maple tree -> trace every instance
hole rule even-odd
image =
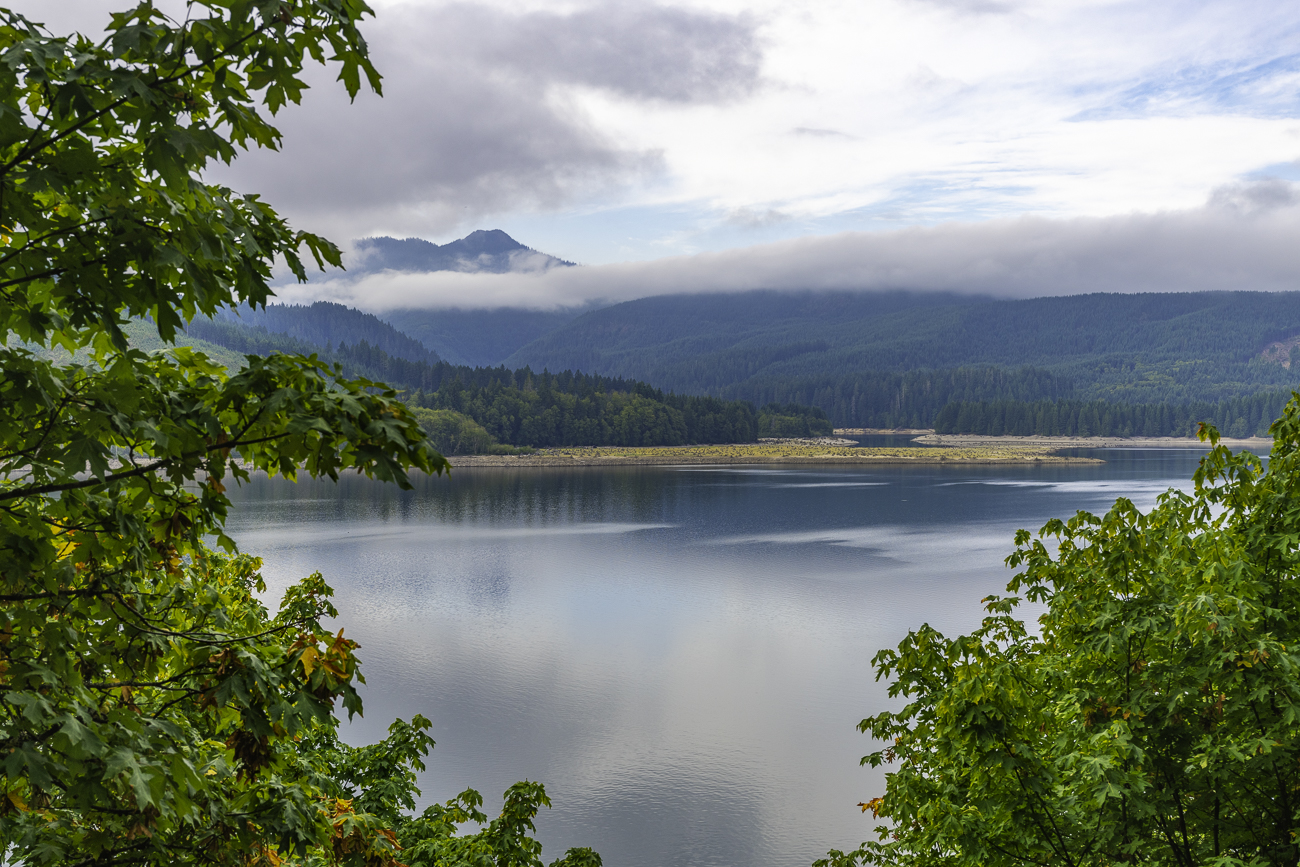
[[[186,321],[228,305],[266,304],[273,261],[305,280],[305,263],[340,265],[339,250],[323,238],[292,229],[260,198],[203,181],[203,169],[251,147],[275,147],[280,137],[267,116],[300,98],[306,62],[330,63],[349,94],[381,85],[357,25],[371,11],[362,0],[192,0],[180,22],[145,1],[112,17],[102,38],[57,35],[11,10],[0,9],[0,669],[0,858],[25,865],[194,864],[540,865],[532,819],[547,797],[535,782],[512,788],[502,817],[489,823],[474,792],[415,816],[415,775],[432,744],[424,718],[395,723],[383,744],[355,749],[337,740],[335,711],[360,712],[357,645],[323,624],[338,614],[319,574],[290,588],[274,614],[262,604],[258,561],[237,551],[222,529],[231,505],[225,489],[257,472],[330,477],[352,470],[409,488],[408,472],[440,473],[448,468],[394,391],[302,356],[251,357],[234,373],[183,347],[149,355],[130,346],[122,329],[133,318],[148,317],[168,342]],[[572,850],[561,864],[599,864],[590,850]],[[457,834],[462,821],[488,823],[479,832]]]
[[[1123,498],[1101,517],[1086,512],[1048,523],[1037,536],[1021,530],[1008,564],[1021,569],[1008,589],[1018,595],[986,599],[988,615],[978,631],[951,640],[925,625],[873,661],[904,707],[865,719],[860,727],[884,745],[862,762],[891,768],[884,794],[862,805],[881,819],[878,840],[817,862],[824,867],[866,864],[1000,867],[1014,865],[1295,865],[1300,858],[1300,445],[1300,394],[1271,427],[1274,443],[1267,465],[1250,452],[1233,453],[1219,444],[1216,430],[1203,426],[1200,434],[1214,446],[1195,473],[1193,491],[1170,490],[1145,514]],[[1035,630],[1015,615],[1022,598],[1046,606]]]

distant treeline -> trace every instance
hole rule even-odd
[[[406,390],[414,406],[459,413],[479,426],[494,442],[508,446],[647,445],[744,442],[767,436],[809,436],[829,433],[832,427],[933,428],[944,433],[1037,435],[1178,436],[1194,433],[1198,421],[1211,421],[1226,435],[1262,435],[1287,401],[1291,371],[1258,358],[1240,362],[1230,377],[1223,360],[1187,360],[1153,365],[1120,356],[1102,356],[1050,370],[1029,366],[1010,368],[992,364],[899,371],[847,368],[853,372],[793,376],[764,370],[816,354],[826,347],[818,341],[738,348],[727,354],[693,358],[683,365],[697,371],[706,396],[676,395],[631,378],[449,364],[379,319],[339,305],[320,303],[307,307],[274,307],[262,313],[195,321],[189,334],[240,352],[262,355],[272,351],[319,355],[354,376],[362,376]],[[1163,335],[1165,351],[1188,339],[1186,322],[1178,334]],[[458,429],[447,441],[478,443],[481,437]],[[1232,300],[1258,305],[1274,301],[1251,296]],[[1076,305],[1073,321],[1087,318],[1088,307]],[[355,334],[370,334],[380,341],[343,339]],[[1231,320],[1232,305],[1214,309]],[[1214,344],[1217,338],[1197,333],[1197,338]]]
[[[819,408],[791,403],[784,404],[770,403],[763,407],[758,413],[758,434],[760,438],[787,438],[829,436],[833,433],[833,426],[824,411]]]
[[[606,389],[597,377],[477,368],[444,378],[435,391],[414,391],[408,402],[418,407],[456,411],[476,421],[498,442],[519,446],[654,446],[755,441],[758,435],[758,415],[750,404],[713,398],[665,395],[639,383],[622,388]]]
[[[348,375],[361,376],[408,391],[408,404],[431,410],[450,410],[472,419],[497,442],[513,446],[654,446],[755,441],[760,436],[805,436],[830,434],[832,424],[823,410],[788,403],[756,409],[751,402],[710,397],[669,394],[634,380],[571,373],[535,373],[529,369],[479,368],[400,358],[363,339],[354,345],[339,344],[325,350],[297,338],[229,321],[204,321],[190,325],[189,334],[247,354],[266,354],[274,350],[302,354],[318,353],[323,360],[340,364]]]
[[[1292,393],[1284,391],[1272,391],[1216,402],[1120,404],[1099,401],[965,401],[948,404],[935,416],[935,432],[944,434],[1075,436],[1187,436],[1195,434],[1200,421],[1216,425],[1222,435],[1233,437],[1266,436],[1270,425],[1281,413]]]
[[[749,402],[708,397],[667,394],[640,382],[567,372],[557,374],[499,368],[472,368],[441,363],[430,365],[395,359],[364,343],[355,347],[339,347],[339,352],[386,382],[415,389],[408,399],[412,405],[435,410],[451,410],[475,420],[498,442],[516,446],[550,447],[567,446],[654,446],[717,443],[754,442],[760,435],[785,437],[830,434],[832,426],[824,411],[811,407],[790,405],[765,407],[760,413]]]
[[[1026,401],[1068,399],[1074,390],[1071,382],[1040,369],[1026,368],[1011,370],[988,366],[897,373],[874,371],[819,377],[759,377],[722,390],[722,396],[763,405],[774,402],[816,406],[825,411],[835,427],[888,428],[929,428],[940,410],[954,402],[987,401]]]
[[[323,344],[319,346],[286,334],[273,333],[261,326],[249,326],[236,321],[197,318],[186,325],[186,332],[189,336],[207,341],[245,355],[265,355],[276,351],[291,354],[309,355],[314,353],[332,356],[332,350],[326,350]]]

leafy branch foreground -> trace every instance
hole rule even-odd
[[[238,554],[223,528],[230,506],[225,485],[254,471],[329,477],[351,470],[409,488],[408,471],[440,473],[448,467],[392,390],[300,356],[251,357],[235,376],[191,349],[148,354],[130,348],[124,330],[134,317],[149,317],[169,342],[182,322],[229,305],[265,303],[271,264],[278,256],[302,279],[304,249],[319,263],[339,264],[339,251],[322,238],[292,230],[260,199],[201,181],[203,169],[250,146],[275,147],[280,136],[264,114],[299,98],[306,61],[334,64],[349,94],[380,83],[356,26],[370,10],[361,0],[194,0],[179,24],[146,2],[113,17],[102,40],[57,36],[9,10],[0,9],[0,862],[27,865],[436,865],[541,865],[533,819],[548,801],[540,784],[524,782],[508,790],[502,816],[489,822],[474,791],[415,815],[415,775],[432,744],[425,718],[395,723],[382,744],[354,749],[338,741],[335,710],[361,711],[356,644],[321,623],[337,614],[319,574],[289,589],[274,616],[259,602],[258,561]],[[593,852],[579,848],[557,863],[599,865]],[[463,822],[485,826],[462,835]]]
[[[354,750],[337,741],[334,709],[359,710],[356,645],[320,622],[333,614],[328,587],[315,575],[289,591],[275,615],[262,608],[255,560],[206,550],[204,538],[225,543],[226,483],[255,469],[331,477],[353,470],[409,487],[408,471],[439,472],[447,467],[395,393],[301,357],[258,358],[232,377],[193,351],[149,355],[129,349],[123,330],[132,317],[149,316],[168,340],[182,322],[229,305],[265,303],[270,264],[279,256],[302,278],[300,251],[337,266],[339,251],[323,239],[291,230],[264,202],[200,180],[210,161],[279,141],[263,112],[299,99],[305,61],[334,63],[348,92],[380,84],[357,27],[369,9],[359,0],[195,0],[179,25],[145,2],[113,18],[104,39],[64,38],[0,9],[0,781],[0,858],[25,865],[539,865],[532,821],[546,796],[533,782],[511,788],[502,816],[474,834],[456,834],[459,821],[486,822],[473,793],[412,818],[414,775],[431,743],[425,719],[396,724],[383,744]],[[827,861],[908,865],[1297,864],[1300,797],[1300,619],[1295,576],[1300,536],[1300,409],[1293,403],[1273,429],[1276,445],[1266,472],[1253,457],[1214,450],[1198,472],[1194,494],[1170,493],[1146,516],[1124,500],[1103,518],[1084,514],[1019,539],[1013,590],[1049,607],[1036,635],[1013,616],[1016,598],[989,600],[990,616],[977,633],[951,641],[924,627],[876,663],[908,705],[862,724],[887,745],[868,762],[897,762],[883,798],[868,805],[889,822],[880,841]],[[60,366],[37,352],[57,346],[91,361]],[[596,864],[590,850],[571,850],[561,864]]]
[[[1217,446],[1201,461],[1191,494],[1171,489],[1146,515],[1122,498],[1103,517],[1081,512],[1067,521],[1053,520],[1035,537],[1022,530],[1008,564],[1022,569],[1008,587],[1014,596],[985,599],[988,615],[975,633],[950,640],[925,625],[873,662],[905,707],[864,720],[859,727],[886,745],[862,760],[872,766],[892,766],[884,794],[861,806],[882,820],[878,839],[851,853],[833,852],[818,867],[864,864],[963,867],[1124,865],[1295,865],[1300,859],[1300,455],[1300,399],[1297,393],[1270,430],[1275,441],[1266,469],[1257,457],[1218,446],[1218,432],[1204,427],[1201,436]],[[1048,607],[1033,632],[1014,613],[1022,598]]]

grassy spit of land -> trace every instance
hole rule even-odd
[[[792,440],[749,444],[709,445],[667,447],[583,447],[542,449],[531,455],[456,456],[449,458],[453,466],[505,466],[509,467],[716,464],[894,464],[1021,464],[1029,462],[1049,463],[1100,463],[1095,459],[1058,456],[1049,448],[994,445],[955,448],[915,447],[876,448],[847,446],[812,440]]]

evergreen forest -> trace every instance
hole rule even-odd
[[[223,309],[217,318],[201,318],[191,323],[188,329],[192,335],[232,348],[241,342],[250,347],[247,351],[256,353],[255,345],[260,332],[291,337],[305,345],[330,350],[334,345],[364,341],[391,355],[409,360],[436,362],[440,357],[419,341],[375,316],[337,303],[319,301],[309,305],[270,305],[260,308]],[[264,340],[265,345],[271,346],[273,341]]]
[[[1072,400],[1052,401],[960,401],[947,404],[938,412],[933,426],[937,434],[957,434],[1025,436],[1187,437],[1195,435],[1201,422],[1212,424],[1226,436],[1237,438],[1268,435],[1269,425],[1276,419],[1291,397],[1291,393],[1283,391],[1266,391],[1249,396],[1214,402],[1130,404]]]
[[[1260,386],[1288,386],[1297,379],[1269,347],[1300,337],[1300,297],[1294,293],[1241,292],[1086,295],[1015,300],[965,297],[935,293],[758,293],[731,295],[664,296],[637,300],[590,312],[513,353],[506,364],[589,371],[644,380],[660,387],[691,393],[716,393],[766,382],[811,382],[837,376],[994,366],[1008,371],[1031,366],[1072,382],[1077,398],[1135,402],[1217,400],[1257,390]]]
[[[1109,294],[1012,300],[925,293],[751,293],[735,295],[664,296],[628,302],[585,314],[515,352],[507,363],[571,368],[640,379],[662,388],[756,402],[789,401],[821,407],[836,427],[889,428],[934,426],[949,403],[1076,402],[1159,408],[1116,411],[1126,419],[1115,427],[1186,432],[1182,421],[1154,422],[1261,394],[1287,393],[1300,382],[1300,368],[1289,364],[1300,335],[1300,298],[1292,293],[1225,292],[1215,293]],[[1231,429],[1241,418],[1253,432],[1258,426],[1251,414],[1225,417]]]
[[[1009,301],[935,294],[755,293],[650,298],[586,312],[426,311],[390,319],[420,332],[415,336],[374,315],[331,303],[224,312],[189,324],[190,335],[241,353],[318,353],[358,374],[420,392],[427,407],[463,412],[502,445],[608,445],[725,442],[765,435],[811,435],[834,428],[935,428],[949,433],[1096,431],[1100,435],[1187,435],[1199,420],[1213,420],[1226,432],[1259,433],[1300,379],[1290,364],[1300,338],[1300,303],[1289,294],[1243,293],[1101,295]],[[449,363],[455,358],[508,356],[503,365]],[[446,347],[453,331],[460,341],[444,360],[429,342]],[[818,409],[775,413],[771,404]],[[735,401],[764,410],[721,409]],[[778,414],[798,420],[770,426]]]
[[[519,447],[598,446],[650,446],[750,442],[762,437],[829,436],[833,425],[824,410],[791,402],[768,402],[759,410],[748,400],[668,393],[638,381],[569,372],[557,373],[454,365],[434,358],[416,359],[391,353],[362,337],[358,342],[319,345],[293,334],[279,333],[227,317],[194,320],[188,327],[189,335],[243,354],[262,355],[274,352],[319,356],[353,375],[403,388],[407,403],[414,408],[456,413],[488,433],[490,443],[466,432],[439,441],[448,453],[489,451],[496,444]],[[328,317],[359,314],[340,305],[318,304],[309,307],[269,307],[275,317],[289,317],[302,312],[314,317],[296,332],[305,336],[346,335],[345,327],[331,326]],[[359,320],[393,343],[399,342],[368,320]],[[459,421],[457,431],[469,430]]]

